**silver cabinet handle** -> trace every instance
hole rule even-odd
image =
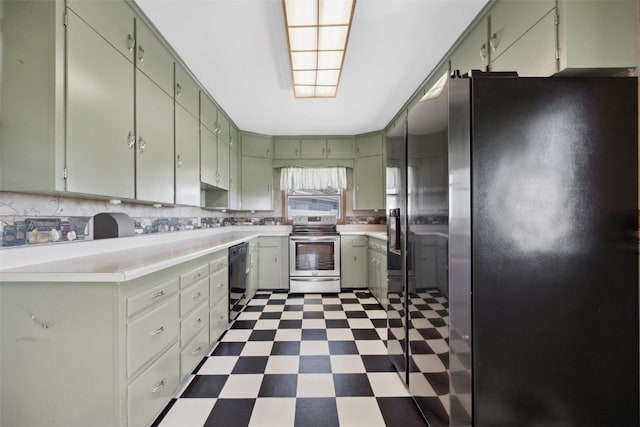
[[[165,292],[166,291],[162,290],[150,296],[151,299],[154,299],[162,296],[165,295]]]
[[[483,43],[480,48],[480,56],[483,62],[486,61],[487,57],[487,48],[486,43]]]
[[[127,138],[128,148],[131,149],[134,147],[135,143],[135,136],[133,132],[134,131],[130,131]]]
[[[144,61],[144,49],[142,45],[139,45],[138,48],[138,58],[141,63]]]
[[[179,168],[183,165],[183,161],[180,155],[178,155],[177,158],[177,167]]]
[[[219,283],[217,287],[219,288],[223,288],[224,287],[224,283]]]
[[[278,255],[274,256],[274,263],[277,263],[278,261],[278,257],[276,256]]]
[[[152,389],[152,393],[156,393],[164,388],[166,384],[166,379],[162,379],[162,380],[157,386]]]
[[[202,274],[199,272],[195,274],[194,273],[193,278],[194,280],[200,278]]]
[[[127,43],[129,52],[132,52],[134,49],[135,45],[135,41],[134,37],[130,34],[128,34],[127,39]]]
[[[271,192],[271,186],[269,183],[267,186],[267,192]]]
[[[360,154],[360,149],[358,146],[356,149],[357,154]]]
[[[198,355],[202,350],[202,348],[200,345],[195,351],[191,353],[194,356]]]
[[[199,292],[192,297],[195,300],[202,296],[202,294],[203,293]]]
[[[357,256],[354,256],[354,262],[357,262]]]
[[[142,137],[139,137],[138,145],[138,149],[140,153],[143,153],[145,149],[146,145],[146,143],[143,139]]]
[[[325,156],[325,153],[326,149],[324,148],[322,148],[322,156]]]
[[[156,336],[164,332],[166,327],[162,326],[156,330],[151,332],[150,335],[152,336]]]
[[[329,148],[327,148],[327,155],[330,155],[331,149]]]
[[[195,327],[201,324],[202,323],[202,319],[200,318],[198,318],[193,325]]]
[[[176,94],[178,97],[181,96],[182,92],[182,87],[178,82],[176,85]]]
[[[491,49],[492,52],[495,52],[497,48],[498,42],[498,37],[497,33],[493,33],[490,39],[490,42],[489,42]]]
[[[229,181],[229,186],[232,187],[233,187],[233,180],[231,177]]]
[[[219,320],[220,322],[224,322],[225,321],[225,317],[224,315],[220,315]]]
[[[215,122],[214,132],[216,133],[216,134],[220,132],[220,127],[218,122]]]
[[[267,148],[266,153],[268,157],[270,154],[270,148]]]

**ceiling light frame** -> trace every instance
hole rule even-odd
[[[282,0],[294,93],[295,98],[335,98],[341,77],[355,9],[356,0]],[[321,15],[341,15],[342,20],[331,22],[321,22]],[[296,38],[306,35],[306,39]],[[332,62],[330,65],[320,66]]]

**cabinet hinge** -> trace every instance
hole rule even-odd
[[[559,16],[557,12],[555,12],[554,19],[554,24],[557,25],[559,24]]]
[[[560,51],[557,47],[555,50],[555,59],[558,60],[560,59]]]
[[[68,179],[68,168],[65,167],[63,170],[63,177],[64,179]]]
[[[63,25],[66,26],[68,25],[68,15],[66,12],[63,16]]]

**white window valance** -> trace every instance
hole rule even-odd
[[[283,190],[306,189],[324,189],[329,188],[342,189],[346,189],[347,185],[346,168],[342,167],[312,168],[294,167],[281,168],[280,188]]]

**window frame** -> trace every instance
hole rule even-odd
[[[340,193],[339,195],[340,201],[340,214],[341,218],[337,219],[337,224],[344,225],[346,217],[346,189],[339,189]],[[282,190],[282,215],[283,213],[282,222],[285,225],[292,225],[292,221],[288,219],[288,201],[289,197],[288,190]]]

